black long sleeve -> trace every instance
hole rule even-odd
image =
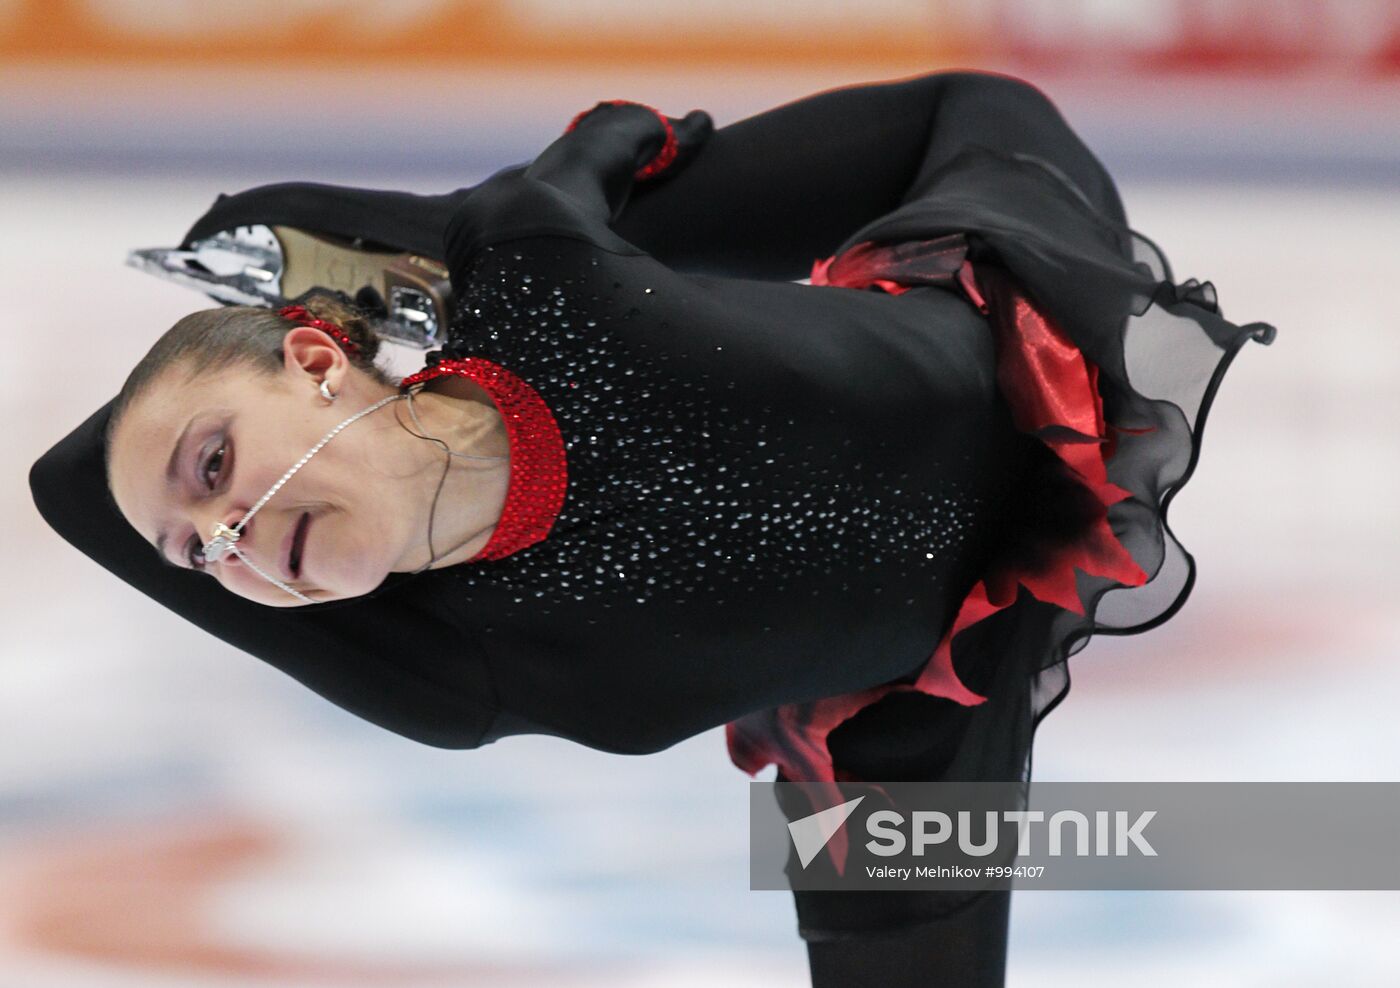
[[[998,151],[1036,154],[1057,166],[1108,216],[1125,223],[1123,209],[1110,176],[1045,94],[1027,81],[986,72],[946,70],[899,81],[847,86],[808,96],[717,129],[696,158],[672,176],[638,186],[613,228],[623,237],[677,270],[763,279],[806,278],[814,259],[832,254],[851,233],[904,203],[912,192],[971,142]]]
[[[846,86],[800,99],[717,129],[693,160],[671,173],[623,191],[639,149],[660,132],[646,127],[646,113],[623,126],[586,128],[561,136],[531,164],[515,170],[558,187],[595,215],[614,214],[619,196],[627,203],[610,227],[622,238],[677,271],[770,280],[806,278],[814,260],[834,254],[852,233],[908,202],[943,167],[972,143],[998,152],[1036,155],[1062,171],[1106,217],[1125,224],[1125,213],[1111,177],[1044,92],[1026,81],[988,72],[947,70],[898,81]]]

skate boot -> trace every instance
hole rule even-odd
[[[328,291],[358,305],[381,337],[424,350],[437,346],[448,323],[452,294],[447,268],[440,261],[414,253],[383,249],[360,240],[349,240],[287,226],[254,224],[221,231],[184,248],[149,248],[130,251],[126,263],[157,276],[196,289],[225,304],[255,305],[276,308],[303,301],[310,293]]]
[[[128,265],[199,291],[220,302],[277,308],[304,300],[310,292],[330,292],[359,306],[382,337],[425,351],[441,345],[449,323],[452,295],[448,269],[441,259],[444,227],[472,187],[437,196],[306,183],[278,183],[218,197],[212,207],[193,225],[177,248],[149,248],[130,251]]]

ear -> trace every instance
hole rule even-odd
[[[308,326],[299,326],[287,331],[283,341],[284,366],[292,373],[305,375],[318,385],[323,380],[328,382],[332,391],[339,392],[343,381],[350,368],[349,359],[336,341],[322,330]]]

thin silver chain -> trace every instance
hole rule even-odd
[[[232,529],[220,522],[215,524],[210,542],[203,549],[205,561],[217,561],[227,552],[232,552],[265,579],[306,603],[316,603],[312,599],[259,567],[237,545],[243,529],[254,514],[305,464],[344,428],[366,415],[394,401],[408,399],[410,412],[415,423],[422,430],[413,401],[414,391],[387,396],[346,419],[330,430],[279,479],[240,520]],[[438,443],[448,455],[434,497],[428,525],[428,540],[430,555],[428,563],[412,573],[422,573],[440,558],[432,547],[432,534],[437,505],[453,455],[465,459],[508,460],[509,456],[483,456],[454,452],[439,438],[414,432],[400,421],[401,428],[420,438]],[[448,555],[470,542],[470,537],[444,555]]]

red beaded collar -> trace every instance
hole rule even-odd
[[[529,384],[505,368],[481,357],[445,358],[401,380],[400,389],[450,373],[465,377],[485,388],[504,418],[510,449],[508,488],[501,516],[488,543],[467,563],[500,559],[546,538],[565,500],[567,481],[565,449],[560,429],[545,402]]]

